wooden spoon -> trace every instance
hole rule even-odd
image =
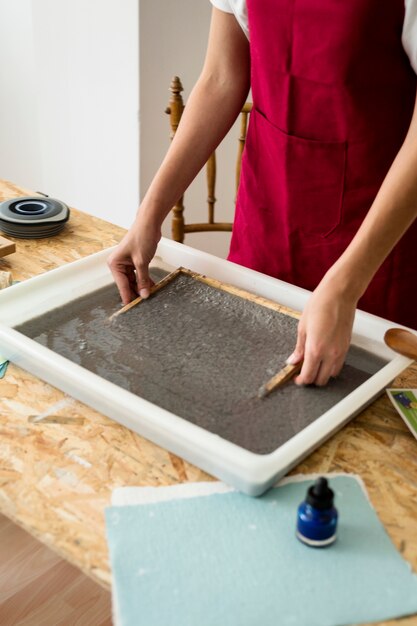
[[[417,335],[407,330],[400,328],[392,328],[385,332],[384,339],[386,345],[396,352],[414,360],[417,360]]]

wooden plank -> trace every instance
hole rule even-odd
[[[16,244],[8,239],[2,236],[0,236],[0,258],[1,258],[10,254],[14,253],[16,250]]]
[[[9,624],[73,624],[89,626],[112,626],[110,593],[96,584],[74,567],[61,559],[54,553],[6,518],[0,515],[0,609],[1,623],[5,626]]]

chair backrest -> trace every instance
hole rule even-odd
[[[207,222],[199,223],[186,223],[184,217],[184,197],[181,197],[172,210],[172,237],[175,241],[183,243],[186,233],[209,231],[232,231],[232,223],[215,221],[215,207],[216,199],[215,195],[216,173],[216,154],[214,152],[207,161],[206,167],[208,215]],[[168,106],[165,111],[170,116],[171,134],[171,141],[174,136],[177,129],[185,106],[181,94],[183,87],[179,78],[176,75],[172,80],[170,87],[171,97]],[[252,106],[252,102],[246,102],[242,108],[241,115],[240,134],[238,138],[238,144],[235,183],[237,192],[239,182],[242,156],[244,146],[246,138],[248,119]]]

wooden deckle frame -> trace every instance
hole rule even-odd
[[[259,305],[298,319],[300,318],[300,313],[278,303],[232,285],[182,267],[179,267],[162,279],[152,287],[150,291],[152,295],[159,291],[174,280],[181,274],[183,274],[212,287],[226,292],[238,297],[245,299]],[[112,315],[109,319],[111,320],[123,313],[129,310],[144,300],[142,297],[138,297]]]

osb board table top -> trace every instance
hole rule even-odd
[[[167,485],[188,481],[211,480],[207,474],[13,365],[9,365],[5,378],[0,381],[0,511],[42,541],[104,586],[111,585],[103,512],[109,503],[112,489],[119,486]],[[384,394],[297,467],[292,473],[329,472],[346,472],[359,474],[366,484],[371,500],[394,543],[417,572],[417,443]],[[0,260],[0,270],[12,271],[14,280],[23,280],[113,245],[123,236],[123,229],[73,209],[70,220],[60,235],[48,240],[16,240],[17,252]],[[413,365],[397,378],[392,386],[417,388],[417,365]],[[0,180],[0,201],[33,193]],[[406,626],[417,623],[416,617],[400,620]]]

